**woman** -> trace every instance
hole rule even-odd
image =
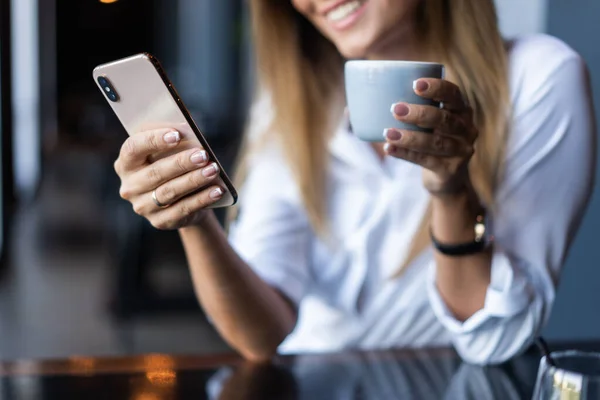
[[[260,95],[253,112],[241,167],[239,213],[228,238],[207,206],[224,194],[213,182],[217,169],[201,150],[185,151],[152,164],[146,160],[156,151],[178,145],[182,135],[170,129],[143,132],[128,139],[114,167],[122,180],[121,195],[158,229],[180,229],[199,301],[225,340],[246,358],[263,361],[276,353],[404,346],[454,346],[466,361],[479,364],[500,363],[525,349],[548,320],[563,262],[591,194],[595,163],[595,133],[590,94],[583,61],[573,50],[555,38],[539,34],[504,42],[498,31],[493,0],[291,0],[255,0],[251,2],[257,55]],[[446,64],[446,80],[420,79],[414,83],[415,94],[443,102],[443,109],[399,103],[391,108],[397,119],[435,129],[433,135],[409,131],[387,130],[384,144],[371,145],[353,136],[344,115],[343,61],[354,58],[435,61]]]

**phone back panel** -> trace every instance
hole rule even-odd
[[[193,121],[175,90],[160,68],[157,61],[148,54],[139,54],[99,66],[93,70],[93,78],[101,92],[104,92],[97,79],[101,76],[106,78],[110,83],[118,96],[118,101],[112,102],[102,93],[129,135],[134,135],[142,131],[164,128],[173,128],[181,133],[181,142],[175,149],[155,155],[151,161],[159,159],[186,149],[201,146],[208,152],[210,158],[220,166],[220,177],[216,183],[226,189],[222,198],[211,207],[226,207],[235,204],[237,198],[237,194],[225,172],[206,141]]]

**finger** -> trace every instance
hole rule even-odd
[[[432,155],[418,152],[404,148],[397,147],[396,145],[387,142],[384,146],[384,150],[388,155],[414,163],[432,171],[436,172],[441,169],[443,165],[442,158]]]
[[[178,200],[211,184],[219,176],[219,169],[217,163],[212,163],[204,168],[187,173],[163,184],[155,189],[155,193],[156,199],[160,204],[169,205],[175,204]],[[152,199],[152,191],[144,193],[137,203],[136,213],[142,215],[146,215],[157,212],[162,209]]]
[[[219,174],[219,166],[215,163],[211,163],[211,164],[199,170],[193,171],[172,180],[160,186],[156,190],[156,196],[160,203],[165,204],[172,204],[189,194],[205,187],[217,178]]]
[[[473,151],[472,147],[464,141],[449,136],[412,131],[391,129],[387,129],[385,137],[388,143],[396,147],[417,152],[436,156],[451,157],[463,157],[471,155]]]
[[[185,225],[200,211],[209,207],[221,199],[224,193],[224,189],[218,186],[211,186],[197,193],[184,198],[167,208],[163,209],[149,220],[153,226],[159,229],[174,229]]]
[[[430,99],[438,102],[442,102],[445,109],[452,111],[462,111],[468,109],[468,106],[458,86],[453,83],[446,80],[433,78],[420,78],[414,82],[413,88],[416,94],[422,97]]]
[[[416,125],[423,128],[432,128],[447,134],[453,134],[459,136],[466,136],[466,129],[461,118],[447,110],[432,106],[402,103],[397,103],[392,106],[393,115],[396,119],[402,122]]]
[[[154,162],[135,172],[127,179],[127,183],[132,193],[145,193],[155,189],[169,181],[185,174],[203,167],[207,165],[209,160],[207,152],[201,149],[196,148],[177,153]]]
[[[148,156],[158,152],[172,148],[177,146],[181,140],[181,135],[175,129],[158,129],[141,132],[130,136],[122,145],[119,157],[117,161],[116,169],[126,170],[130,170],[140,166],[146,163]]]

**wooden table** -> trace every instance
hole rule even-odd
[[[245,400],[278,399],[332,400],[389,399],[499,399],[503,400],[531,398],[540,356],[533,349],[505,364],[494,367],[479,367],[462,363],[452,349],[429,349],[425,350],[394,350],[277,357],[271,364],[259,365],[248,364],[235,355],[211,356],[178,356],[154,354],[123,358],[107,358],[73,357],[62,360],[9,362],[0,364],[0,400],[24,399],[104,399],[117,400],[200,399]],[[553,344],[554,349],[573,348],[588,350],[600,350],[600,342],[595,343]]]

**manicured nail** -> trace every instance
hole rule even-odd
[[[218,173],[219,169],[219,168],[216,163],[214,163],[202,170],[202,175],[207,178],[213,177],[214,176]]]
[[[192,163],[196,164],[201,165],[207,162],[208,160],[208,156],[206,152],[207,151],[202,150],[196,152],[191,155],[190,159]]]
[[[415,80],[413,83],[413,90],[415,90],[421,92],[428,90],[429,86],[428,82],[421,80]]]
[[[402,135],[400,134],[402,133],[394,129],[385,129],[384,132],[384,138],[395,141],[400,139]]]
[[[169,144],[173,144],[179,142],[180,140],[180,136],[179,132],[175,131],[173,131],[166,133],[163,137],[164,141]]]
[[[220,198],[221,198],[224,193],[223,189],[219,188],[215,188],[209,193],[209,197],[212,199],[216,200]]]
[[[401,103],[397,103],[397,104],[392,105],[392,113],[400,117],[407,116],[410,110],[409,107],[405,104]]]
[[[395,151],[396,149],[397,148],[393,145],[389,143],[386,143],[384,146],[384,150],[386,153],[390,153]]]

